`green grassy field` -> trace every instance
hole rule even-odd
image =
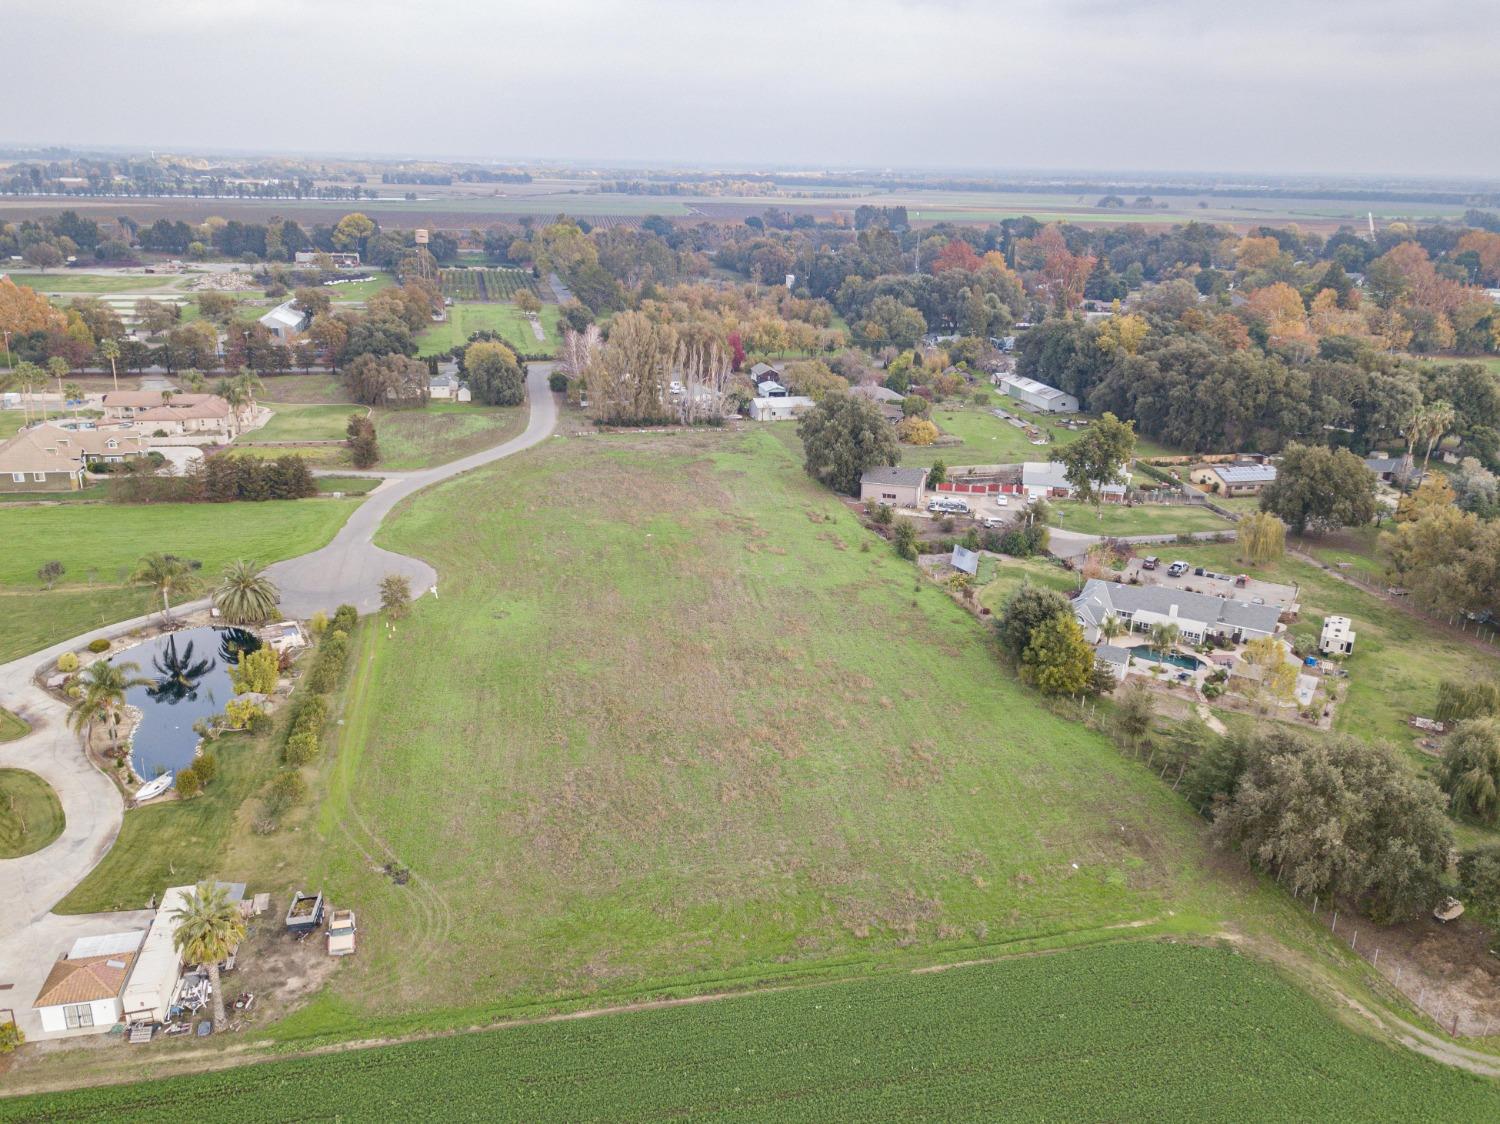
[[[354,1033],[372,1020],[459,1020],[533,1001],[584,1001],[660,988],[689,989],[819,973],[845,974],[890,959],[1032,941],[1064,944],[1127,921],[1196,932],[1253,900],[1281,908],[1250,881],[1216,879],[1200,822],[1097,735],[1047,712],[998,668],[977,623],[872,541],[835,498],[808,482],[787,442],[763,432],[562,440],[416,496],[380,534],[381,545],[428,558],[444,576],[442,599],[422,598],[394,637],[370,628],[361,641],[358,678],[304,879],[358,905],[367,930],[359,958],[281,1032]],[[416,889],[398,887],[372,869],[371,853],[413,869]]]
[[[1172,557],[1224,571],[1249,573],[1256,578],[1297,585],[1302,608],[1300,621],[1291,627],[1291,635],[1312,646],[1327,614],[1350,616],[1358,635],[1354,654],[1343,665],[1349,670],[1348,697],[1337,710],[1335,728],[1365,738],[1381,738],[1403,747],[1412,746],[1414,731],[1405,725],[1408,715],[1432,715],[1438,682],[1444,678],[1493,678],[1500,673],[1500,647],[1480,648],[1450,637],[1425,621],[1312,565],[1290,557],[1268,566],[1249,567],[1235,561],[1235,545],[1172,546]]]
[[[394,286],[395,280],[391,274],[383,273],[367,280],[346,282],[337,285],[323,286],[334,303],[352,303],[365,301],[375,293],[385,288]]]
[[[158,290],[176,288],[179,278],[172,275],[133,275],[91,274],[69,270],[44,273],[12,273],[8,275],[14,283],[45,292],[96,294]]]
[[[45,847],[60,835],[65,825],[63,810],[54,791],[42,778],[31,772],[12,768],[0,768],[0,859],[10,859],[33,853]]]
[[[473,332],[485,329],[498,331],[516,352],[523,354],[555,354],[558,346],[555,323],[557,315],[556,306],[544,306],[538,316],[545,338],[537,341],[527,319],[514,305],[507,303],[456,303],[448,309],[448,320],[425,330],[418,338],[419,355],[425,356],[445,353],[455,346],[464,344]]]
[[[305,403],[324,404],[348,401],[347,393],[339,377],[333,374],[315,373],[305,374],[268,375],[263,378],[263,390],[258,393],[258,400],[274,408],[277,403]]]
[[[25,735],[30,729],[29,724],[7,709],[0,707],[0,742],[15,740]]]
[[[1108,503],[1102,504],[1098,517],[1092,505],[1073,501],[1063,501],[1053,504],[1053,525],[1064,529],[1091,534],[1110,536],[1126,535],[1175,534],[1202,531],[1233,532],[1234,524],[1206,508],[1186,505],[1140,505],[1131,507]]]
[[[963,439],[960,445],[922,447],[903,445],[901,463],[905,465],[929,465],[938,460],[949,466],[972,464],[1000,464],[1051,460],[1055,451],[1077,439],[1083,431],[1068,430],[1052,420],[1038,416],[1029,416],[1031,421],[1049,434],[1052,443],[1041,446],[1033,445],[1023,431],[991,413],[991,406],[1018,413],[1011,402],[996,394],[989,405],[946,405],[933,410],[932,419],[943,433]],[[1170,451],[1146,439],[1138,439],[1137,456],[1170,455]]]
[[[0,510],[0,539],[7,547],[0,555],[0,612],[7,625],[0,633],[0,660],[8,660],[83,631],[148,611],[154,605],[147,591],[123,584],[141,556],[155,549],[202,561],[204,577],[212,579],[229,560],[245,557],[267,563],[317,549],[328,542],[359,501],[322,499],[257,503],[210,504],[9,506]],[[55,590],[43,591],[35,573],[49,560],[60,560],[67,570]]]
[[[364,407],[347,404],[317,404],[278,402],[271,405],[274,414],[265,426],[248,432],[236,441],[235,448],[273,442],[343,440],[346,436],[346,426],[351,414],[367,412]]]
[[[375,421],[381,458],[378,468],[393,470],[416,469],[449,462],[501,443],[523,430],[527,419],[527,407],[489,407],[470,403],[432,402],[423,410],[376,410]]]
[[[1071,597],[1080,587],[1080,578],[1077,573],[1064,570],[1059,564],[1045,557],[1010,559],[998,563],[988,570],[982,569],[979,575],[984,584],[979,592],[980,603],[994,614],[999,614],[1009,596],[1024,584],[1054,589]]]
[[[0,1118],[83,1121],[173,1117],[238,1124],[282,1120],[308,1105],[349,1119],[428,1117],[439,1102],[446,1119],[559,1120],[772,1119],[788,1121],[955,1120],[1491,1120],[1500,1092],[1495,1084],[1356,1034],[1266,966],[1220,948],[1134,943],[841,984],[757,994],[710,1003],[610,1014],[269,1063],[214,1073],[0,1102]]]

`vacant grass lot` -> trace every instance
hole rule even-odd
[[[948,466],[971,464],[1001,464],[1051,460],[1056,450],[1076,440],[1083,432],[1066,429],[1054,420],[1037,415],[1029,415],[1031,422],[1050,434],[1051,444],[1041,446],[1033,445],[1022,430],[993,414],[990,410],[997,407],[1013,414],[1022,414],[1016,403],[992,391],[988,405],[946,405],[933,410],[932,419],[943,433],[963,439],[961,445],[921,447],[903,445],[901,463],[907,465],[930,465],[937,460]],[[1140,456],[1170,455],[1170,451],[1146,439],[1138,439],[1136,453]]]
[[[392,635],[371,628],[357,653],[358,678],[305,880],[361,908],[362,953],[288,1030],[360,1026],[366,1018],[430,1018],[432,1011],[631,994],[643,988],[716,986],[768,977],[850,971],[885,958],[1027,940],[1063,943],[1129,920],[1195,930],[1259,889],[1215,880],[1200,824],[1162,787],[1081,726],[1051,715],[999,669],[975,622],[860,529],[836,498],[808,483],[789,444],[763,431],[563,440],[417,496],[379,536],[383,546],[427,557],[443,576],[442,599],[423,598]],[[412,868],[412,885],[400,888],[376,870],[385,861]]]
[[[1310,998],[1263,965],[1222,949],[1136,943],[918,974],[746,996],[714,1002],[515,1027],[151,1082],[0,1101],[0,1116],[80,1121],[175,1117],[246,1124],[287,1119],[289,1105],[327,1105],[348,1118],[424,1119],[439,1101],[447,1119],[552,1120],[776,1119],[789,1121],[956,1120],[1476,1120],[1491,1119],[1499,1092],[1494,1084],[1350,1032]]]
[[[1206,531],[1233,532],[1234,524],[1206,508],[1186,505],[1148,505],[1126,506],[1104,502],[1097,516],[1093,505],[1070,500],[1053,504],[1055,515],[1052,525],[1073,531],[1106,536],[1172,534]]]
[[[395,470],[419,469],[449,462],[504,442],[524,429],[528,413],[526,407],[489,407],[470,403],[432,402],[423,410],[377,409],[374,418],[382,458],[376,468]]]
[[[331,301],[335,303],[348,303],[363,302],[380,290],[395,285],[395,279],[391,274],[381,273],[370,279],[358,281],[349,281],[333,285],[323,286]]]
[[[33,853],[46,846],[60,835],[65,825],[63,810],[55,793],[45,780],[30,771],[11,768],[0,768],[0,859],[10,859]]]
[[[56,272],[38,273],[10,273],[9,277],[15,284],[29,287],[42,292],[84,293],[95,294],[126,292],[147,292],[155,290],[176,288],[179,277],[171,275],[139,275],[91,274],[66,270]]]
[[[11,659],[89,629],[146,612],[155,604],[147,591],[124,584],[141,555],[157,550],[202,561],[205,578],[211,580],[230,559],[247,558],[267,563],[318,549],[329,541],[359,501],[322,499],[257,503],[212,504],[11,506],[0,509],[0,600],[0,661]],[[55,590],[42,591],[36,571],[50,560],[61,561],[67,570]]]
[[[1291,628],[1292,636],[1314,646],[1325,615],[1349,615],[1358,634],[1354,653],[1343,665],[1349,670],[1348,697],[1337,710],[1335,728],[1365,738],[1383,738],[1403,747],[1411,747],[1414,733],[1405,723],[1410,714],[1431,715],[1435,705],[1437,684],[1442,679],[1494,678],[1500,671],[1500,648],[1479,648],[1461,641],[1376,596],[1341,581],[1317,567],[1290,557],[1268,566],[1248,567],[1236,561],[1233,543],[1198,546],[1172,546],[1172,557],[1230,572],[1248,572],[1257,578],[1299,586],[1302,619]]]
[[[366,414],[366,407],[347,404],[316,404],[279,402],[272,405],[273,415],[265,426],[248,433],[236,441],[236,447],[276,442],[344,440],[350,414]]]
[[[448,320],[426,330],[418,337],[419,355],[424,356],[445,353],[454,347],[465,343],[473,332],[485,329],[499,332],[514,350],[523,354],[556,354],[558,343],[556,328],[557,308],[553,305],[544,306],[538,316],[544,332],[544,340],[537,340],[525,316],[511,303],[456,303],[448,309]]]
[[[304,373],[300,374],[270,375],[263,377],[263,389],[257,394],[258,400],[274,409],[277,403],[326,403],[348,402],[347,394],[339,375],[323,373]]]

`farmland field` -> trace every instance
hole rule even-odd
[[[713,1002],[526,1025],[135,1084],[0,1101],[0,1118],[84,1121],[174,1117],[245,1124],[287,1119],[290,1105],[325,1105],[347,1119],[418,1119],[429,1115],[439,1100],[448,1119],[531,1120],[775,1119],[780,1120],[1245,1120],[1493,1120],[1497,1086],[1355,1033],[1265,965],[1220,948],[1133,943],[951,969],[743,996]]]
[[[13,273],[7,274],[14,283],[32,288],[40,292],[53,292],[75,294],[101,294],[125,292],[149,292],[155,290],[177,288],[181,277],[172,275],[117,274],[91,274],[64,270],[50,273]]]
[[[510,302],[521,290],[529,291],[541,298],[543,291],[531,271],[514,268],[483,267],[479,268],[443,269],[438,272],[442,295],[456,301]]]
[[[558,344],[555,324],[556,306],[544,306],[539,317],[545,339],[538,340],[525,316],[514,305],[507,303],[456,303],[448,309],[448,320],[423,331],[418,338],[419,354],[425,356],[445,353],[453,347],[466,343],[471,333],[483,329],[497,331],[518,354],[555,354]]]
[[[158,550],[202,561],[204,577],[213,577],[230,559],[249,558],[268,563],[324,546],[346,519],[358,501],[330,499],[255,503],[128,505],[103,504],[12,507],[0,508],[0,539],[7,547],[0,555],[0,616],[7,622],[0,632],[0,661],[8,660],[89,629],[138,615],[156,606],[147,590],[125,584],[129,572],[145,553]],[[55,589],[43,592],[36,571],[50,560],[62,561],[67,571]]]

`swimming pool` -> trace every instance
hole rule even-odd
[[[192,763],[200,737],[193,727],[200,719],[219,714],[235,693],[228,671],[242,652],[254,651],[262,645],[252,632],[237,628],[200,627],[166,633],[125,650],[109,660],[113,665],[128,662],[137,665],[129,674],[148,680],[126,692],[126,703],[139,709],[143,716],[132,741],[131,764],[139,778],[148,781],[165,772],[176,772]]]
[[[1161,654],[1156,652],[1148,646],[1135,648],[1133,654],[1137,654],[1139,658],[1178,667],[1190,671],[1195,671],[1204,666],[1203,661],[1193,656],[1174,651]]]

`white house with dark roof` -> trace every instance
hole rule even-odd
[[[1029,499],[1042,498],[1071,498],[1077,490],[1067,478],[1065,465],[1060,462],[1024,462],[1021,471],[1021,489]],[[1128,472],[1115,482],[1104,485],[1100,490],[1106,502],[1122,502],[1131,481]]]
[[[999,387],[1002,393],[1031,408],[1045,413],[1077,413],[1081,407],[1078,399],[1072,395],[1028,377],[1007,373],[1000,377]]]
[[[1075,616],[1091,643],[1098,641],[1102,622],[1111,615],[1132,631],[1145,632],[1158,623],[1177,625],[1181,639],[1190,643],[1199,643],[1211,636],[1242,642],[1275,635],[1281,610],[1276,605],[1261,605],[1168,587],[1149,585],[1130,585],[1091,578],[1072,602]]]
[[[871,502],[890,506],[920,508],[925,504],[928,469],[921,467],[877,466],[866,470],[862,475],[860,496],[861,502]]]

